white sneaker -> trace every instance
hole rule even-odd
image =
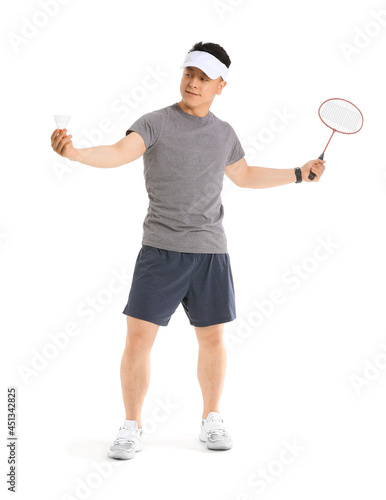
[[[207,415],[206,419],[202,419],[201,424],[201,428],[199,438],[201,441],[205,442],[208,449],[217,450],[226,450],[232,448],[233,444],[232,440],[223,423],[223,419],[221,418],[219,413],[212,411]]]
[[[138,423],[133,420],[125,420],[123,424],[120,428],[116,438],[113,444],[108,451],[108,456],[117,459],[132,459],[137,451],[141,451],[143,447],[142,437],[143,429],[138,427]]]

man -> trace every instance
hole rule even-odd
[[[203,411],[199,438],[210,450],[231,449],[232,440],[219,413],[219,402],[222,391],[226,364],[226,355],[222,337],[224,324],[236,318],[233,281],[226,237],[222,223],[224,213],[221,201],[221,193],[224,173],[240,188],[265,188],[303,181],[310,182],[308,176],[311,170],[316,176],[312,182],[317,182],[325,170],[324,161],[312,159],[300,168],[278,169],[248,166],[244,158],[245,153],[235,132],[228,123],[217,118],[209,109],[215,96],[220,95],[225,87],[231,61],[225,50],[219,44],[198,42],[188,53],[181,68],[184,68],[180,88],[182,101],[141,116],[126,132],[126,137],[111,146],[101,146],[83,149],[74,149],[66,130],[52,132],[51,143],[54,151],[66,158],[99,168],[110,168],[129,163],[144,155],[144,172],[149,201],[148,211],[144,221],[142,246],[137,256],[128,302],[123,312],[127,317],[127,338],[121,364],[121,379],[126,418],[108,452],[109,457],[120,459],[132,459],[142,448],[141,408],[150,382],[150,352],[160,325],[166,326],[177,307],[181,303],[196,334],[199,344],[198,366],[197,374],[203,397]]]

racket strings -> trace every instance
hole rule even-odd
[[[347,102],[342,100],[334,99],[326,102],[320,109],[320,115],[323,121],[329,126],[339,132],[350,133],[354,133],[360,129],[362,125],[362,115],[356,107]]]

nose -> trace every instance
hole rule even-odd
[[[197,88],[196,79],[197,81],[198,77],[194,77],[190,80],[189,84],[189,88],[191,86],[195,88]]]

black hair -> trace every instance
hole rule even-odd
[[[212,55],[221,61],[228,68],[230,67],[231,63],[229,56],[223,47],[222,48],[219,44],[207,42],[209,43],[197,42],[187,53],[194,51],[203,51],[208,53]]]

